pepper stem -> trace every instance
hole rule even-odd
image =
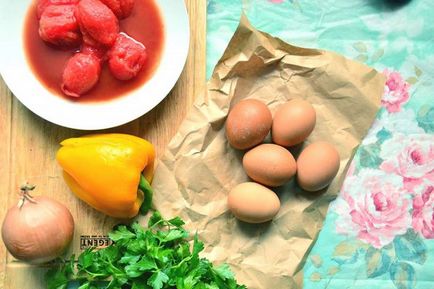
[[[153,189],[149,183],[143,175],[140,175],[139,188],[144,194],[144,200],[140,208],[140,213],[144,215],[152,208]]]

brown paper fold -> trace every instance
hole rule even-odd
[[[187,227],[193,232],[197,231],[206,248],[204,255],[217,263],[226,262],[233,268],[239,281],[251,288],[302,288],[302,269],[307,253],[316,239],[327,212],[329,203],[337,196],[353,151],[361,141],[375,118],[383,91],[385,78],[373,69],[331,52],[295,47],[253,28],[243,15],[239,26],[217,66],[205,92],[197,98],[193,107],[158,164],[153,184],[155,191],[155,206],[166,218],[178,215],[187,221]],[[243,153],[230,147],[224,133],[225,120],[230,107],[244,98],[254,98],[265,101],[273,113],[279,105],[293,98],[303,98],[313,104],[317,113],[317,126],[307,141],[325,140],[334,144],[341,155],[341,170],[330,186],[322,192],[314,194],[301,191],[293,182],[276,190],[283,206],[272,222],[259,225],[251,225],[237,221],[227,209],[227,195],[231,188],[248,179],[242,168],[241,161]]]

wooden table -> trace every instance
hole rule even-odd
[[[77,199],[66,186],[61,176],[61,171],[55,160],[55,154],[59,146],[60,141],[67,138],[82,135],[88,132],[64,128],[45,121],[28,110],[13,96],[0,77],[0,201],[0,216],[2,221],[7,209],[18,202],[18,188],[25,180],[37,185],[35,195],[45,195],[50,196],[67,205],[73,214],[76,224],[75,234],[71,251],[79,252],[79,245],[80,235],[87,234],[101,234],[117,222],[114,219],[104,216]],[[122,132],[140,136],[152,142],[156,146],[157,156],[161,155],[191,106],[196,95],[205,88],[206,53],[205,49],[206,39],[206,1],[185,0],[189,13],[191,34],[189,55],[183,72],[176,85],[166,99],[150,112],[141,118],[117,128],[106,130],[102,132]],[[15,261],[6,251],[1,241],[0,250],[0,288],[33,289],[44,288],[42,269],[34,266]]]

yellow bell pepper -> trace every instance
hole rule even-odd
[[[140,209],[143,213],[151,208],[152,197],[152,190],[150,186],[153,177],[155,153],[152,144],[141,138],[124,134],[97,134],[67,139],[62,142],[56,157],[58,162],[64,171],[64,179],[71,190],[81,199],[97,210],[115,218],[131,218],[137,215]]]

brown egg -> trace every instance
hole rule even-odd
[[[301,143],[308,137],[315,127],[316,119],[316,112],[312,105],[307,101],[300,99],[293,99],[279,107],[274,116],[272,127],[272,139],[274,143],[284,146],[292,146]]]
[[[276,187],[282,185],[291,179],[296,174],[296,163],[294,158],[288,150],[278,145],[272,144],[262,144],[248,151],[243,158],[243,167],[248,176],[255,181],[267,186]]]
[[[250,223],[261,223],[269,221],[277,214],[280,208],[280,200],[274,192],[267,188],[259,184],[252,182],[245,182],[247,183],[242,183],[234,187],[230,192],[228,198],[228,206],[235,217],[242,221]]]
[[[336,149],[330,144],[326,142],[317,142],[309,145],[302,151],[297,160],[297,181],[301,188],[307,191],[318,191],[328,186],[332,181],[338,172],[340,164],[340,158]]]
[[[258,100],[251,99],[239,101],[230,111],[226,123],[226,135],[229,142],[235,149],[248,149],[262,142],[268,134],[271,128],[272,122],[272,116],[270,111],[264,103]]]

